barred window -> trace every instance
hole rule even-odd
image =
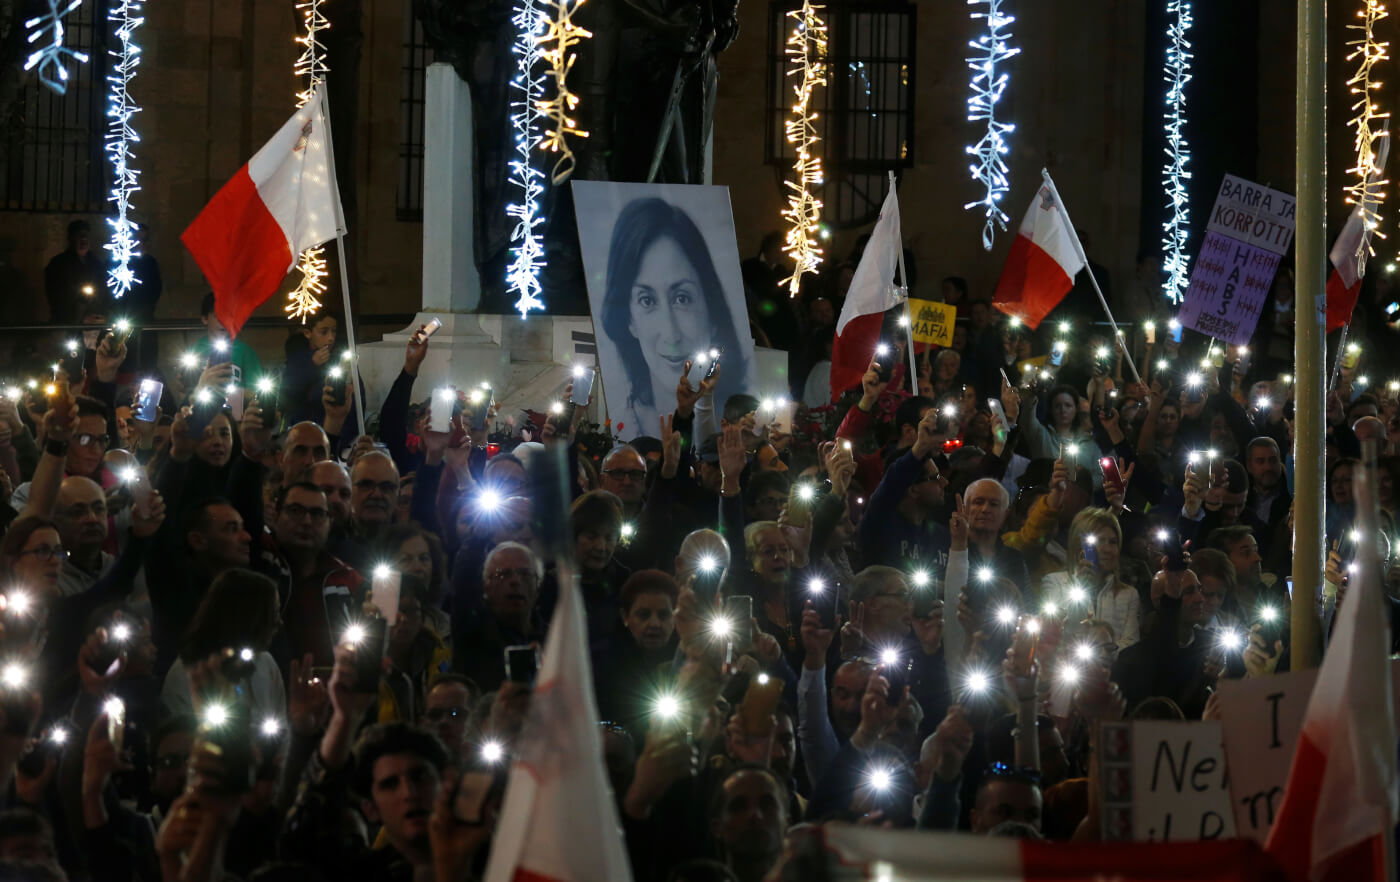
[[[822,12],[828,31],[827,87],[817,90],[813,101],[821,115],[816,125],[826,179],[821,193],[826,221],[836,228],[858,227],[875,220],[886,190],[888,173],[912,166],[914,153],[914,85],[916,6],[899,0],[832,0]],[[770,5],[766,161],[775,166],[780,182],[790,169],[794,154],[784,135],[784,122],[793,101],[794,63],[784,52],[794,21],[785,14],[801,6],[789,0],[776,0]]]
[[[421,23],[413,13],[412,4],[405,0],[404,11],[405,16],[401,73],[400,107],[401,127],[399,161],[399,180],[397,194],[397,218],[401,221],[421,221],[423,216],[423,189],[425,128],[424,117],[426,82],[426,69],[433,59],[433,53],[426,40]]]
[[[0,109],[5,116],[0,129],[0,210],[73,213],[98,213],[105,210],[109,176],[103,145],[106,121],[107,15],[105,3],[85,3],[63,19],[65,46],[88,55],[89,62],[70,66],[67,94],[59,95],[42,84],[34,71],[26,74],[13,106]],[[16,27],[23,23],[17,11]]]

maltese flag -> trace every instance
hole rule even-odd
[[[1370,238],[1373,231],[1368,228],[1366,218],[1369,213],[1378,221],[1374,213],[1377,207],[1375,199],[1369,195],[1353,210],[1329,253],[1329,259],[1334,268],[1326,283],[1326,330],[1328,334],[1349,323],[1358,299],[1368,257],[1371,253]],[[1376,151],[1375,170],[1369,174],[1366,194],[1374,194],[1384,182],[1380,178],[1388,157],[1389,139],[1387,130],[1379,135],[1380,146]]]
[[[1397,735],[1393,716],[1390,649],[1390,618],[1384,602],[1378,556],[1361,554],[1344,601],[1339,604],[1337,621],[1308,703],[1279,812],[1264,846],[1293,882],[1382,882],[1388,878],[1387,840],[1394,835],[1400,799],[1397,789]],[[1358,469],[1354,494],[1358,502],[1360,530],[1366,535],[1377,533],[1377,519],[1370,504],[1375,491],[1367,469]]]
[[[215,315],[231,336],[235,336],[252,312],[276,292],[301,252],[345,233],[345,224],[334,172],[325,90],[322,86],[240,170],[219,190],[181,236],[215,294]]]
[[[892,182],[876,223],[855,271],[839,318],[833,343],[830,377],[831,399],[836,402],[844,391],[860,383],[876,353],[885,312],[906,301],[906,292],[894,283],[902,245],[902,238],[899,208],[895,187]]]
[[[1007,315],[1016,317],[1033,330],[1073,287],[1073,279],[1085,265],[1076,246],[1073,231],[1056,201],[1048,179],[1037,192],[1013,242],[993,299],[993,305]]]
[[[564,583],[545,647],[538,681],[509,778],[484,882],[632,882],[631,870],[613,794],[606,772],[586,636],[585,614],[579,588],[570,580]]]

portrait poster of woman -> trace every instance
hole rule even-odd
[[[575,181],[573,195],[606,402],[614,432],[623,439],[660,435],[659,417],[676,409],[675,390],[685,362],[712,350],[723,350],[714,406],[718,415],[729,395],[755,390],[753,341],[749,334],[740,263],[728,191],[726,187]],[[698,364],[690,372],[691,383],[697,386],[706,369]]]

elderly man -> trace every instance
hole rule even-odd
[[[985,568],[990,568],[994,577],[1011,579],[1025,597],[1029,587],[1029,574],[1022,554],[1006,545],[1000,538],[1010,507],[1010,498],[1006,489],[995,479],[983,478],[969,484],[962,498],[961,506],[968,525],[969,573],[980,574]]]
[[[647,488],[647,463],[638,451],[629,445],[622,445],[613,449],[604,459],[600,476],[600,487],[616,496],[622,501],[625,520],[634,521],[641,512]]]
[[[357,458],[350,473],[349,519],[346,531],[332,533],[332,546],[337,556],[361,571],[368,569],[371,563],[370,557],[378,539],[393,522],[396,513],[399,488],[399,472],[390,456],[380,450],[373,450]],[[333,519],[338,504],[330,499],[329,490],[339,488],[315,482],[326,490]],[[322,473],[328,472],[332,463],[320,463],[315,467]]]
[[[544,571],[543,564],[529,548],[517,542],[505,542],[496,546],[487,556],[482,570],[479,590],[484,606],[473,606],[460,594],[453,608],[453,672],[468,677],[486,693],[498,689],[505,680],[504,652],[507,647],[544,640],[544,628],[535,608]]]
[[[470,725],[472,707],[478,697],[475,684],[466,677],[451,673],[437,675],[426,695],[420,726],[436,733],[455,762],[467,760],[475,733]]]

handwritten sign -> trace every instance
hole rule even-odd
[[[956,306],[938,302],[910,298],[909,307],[912,324],[911,328],[913,338],[916,343],[923,343],[946,347],[951,346],[956,315]]]
[[[1317,676],[1316,669],[1254,679],[1220,680],[1218,689],[1236,828],[1240,836],[1252,838],[1262,843],[1266,839],[1281,803],[1307,704]],[[1392,663],[1392,688],[1400,687],[1400,660]],[[1400,697],[1393,706],[1400,711]]]
[[[1184,326],[1233,344],[1245,344],[1252,335],[1282,256],[1288,251],[1294,232],[1296,203],[1292,195],[1226,174],[1214,204],[1178,318]]]
[[[1186,841],[1231,838],[1236,834],[1220,723],[1212,721],[1175,722],[1139,721],[1104,725],[1101,731],[1101,796],[1104,838],[1145,842]]]

